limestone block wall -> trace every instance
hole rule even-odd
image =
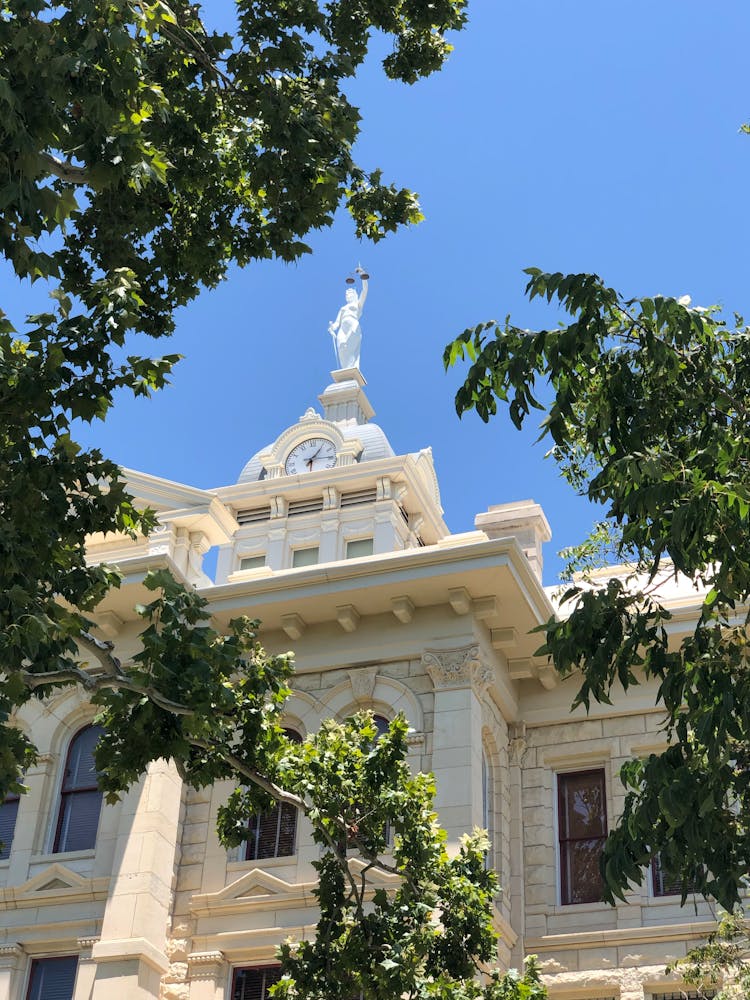
[[[624,791],[618,776],[621,765],[633,756],[648,754],[662,746],[657,712],[640,710],[627,714],[606,714],[526,725],[521,753],[521,796],[525,902],[524,951],[538,954],[552,997],[564,1000],[589,996],[617,996],[624,1000],[641,1000],[652,992],[673,990],[676,979],[665,976],[665,966],[690,948],[710,930],[714,916],[710,905],[702,900],[680,907],[679,896],[655,896],[649,871],[642,885],[625,894],[628,902],[613,907],[601,902],[562,905],[560,891],[560,852],[558,840],[557,785],[560,774],[602,768],[605,777],[607,821],[610,828],[624,806]]]
[[[285,721],[304,736],[328,717],[343,718],[364,707],[390,718],[403,710],[412,725],[409,760],[413,770],[434,770],[438,788],[438,810],[454,847],[463,833],[482,822],[482,756],[484,751],[491,773],[496,863],[511,869],[506,832],[510,826],[510,794],[504,770],[507,759],[507,725],[487,693],[492,671],[481,659],[477,644],[449,647],[373,664],[371,651],[367,665],[301,671],[297,674]],[[320,856],[307,821],[300,817],[294,856],[245,861],[241,852],[227,852],[219,845],[215,830],[218,809],[230,791],[229,785],[216,785],[213,789],[187,793],[170,938],[166,950],[172,960],[160,988],[164,1000],[217,1000],[224,997],[233,967],[273,961],[275,949],[285,937],[311,934],[317,918],[312,890],[317,876],[311,863]],[[515,936],[510,929],[510,893],[498,899],[497,924],[505,931],[503,957],[507,963]]]

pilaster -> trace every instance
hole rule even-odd
[[[16,944],[0,946],[0,1000],[8,1000],[21,995],[22,981],[26,957],[22,948]]]
[[[510,816],[509,831],[510,884],[507,888],[510,896],[511,914],[510,922],[518,934],[511,956],[512,964],[521,969],[524,957],[525,921],[524,837],[523,832],[523,801],[522,766],[527,747],[525,722],[516,722],[509,727],[508,757],[509,763]]]
[[[190,1000],[216,1000],[217,996],[224,996],[224,987],[226,982],[228,967],[222,952],[218,951],[195,952],[188,955],[188,971],[190,986]]]
[[[433,681],[435,701],[432,764],[437,786],[435,805],[442,825],[447,831],[449,849],[457,852],[461,836],[476,826],[482,826],[482,751],[481,742],[482,720],[481,696],[494,675],[492,667],[481,658],[479,644],[473,644],[451,649],[426,649],[422,656],[422,665]]]
[[[124,797],[115,848],[112,881],[102,924],[101,939],[93,946],[93,960],[99,963],[91,996],[93,1000],[144,1000],[158,995],[158,982],[169,966],[166,950],[177,846],[180,842],[182,783],[173,764],[158,760],[150,765],[145,779]]]

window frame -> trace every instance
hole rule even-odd
[[[652,857],[649,867],[649,874],[651,894],[653,899],[660,900],[680,898],[682,894],[682,890],[681,886],[675,886],[674,880],[670,880],[669,874],[661,867],[661,855],[658,853]],[[696,889],[695,883],[689,883],[687,887],[687,895],[696,894]],[[661,880],[662,886],[667,885],[666,889],[662,891],[658,891],[657,886],[657,879]]]
[[[365,558],[374,554],[374,535],[367,535],[369,536],[354,537],[345,540],[344,551],[344,558],[348,560],[350,559]],[[358,544],[370,542],[370,551],[365,553],[353,554],[349,555],[349,547],[358,545]]]
[[[267,567],[267,552],[262,552],[260,553],[250,553],[239,557],[238,571],[244,572]],[[244,566],[243,563],[251,560],[255,565]]]
[[[60,782],[56,798],[57,812],[52,841],[49,854],[63,854],[95,850],[98,837],[98,827],[101,821],[101,811],[103,803],[103,794],[99,788],[98,781],[92,785],[72,788],[66,788],[66,776],[70,766],[71,753],[74,749],[76,741],[89,729],[98,729],[101,735],[103,728],[91,722],[77,729],[70,739],[68,745],[64,765],[61,772]],[[96,790],[99,794],[99,816],[97,822],[97,830],[94,836],[93,844],[84,848],[61,847],[61,840],[68,801],[74,801],[76,795],[89,794]]]
[[[568,885],[567,868],[567,845],[578,842],[594,840],[605,841],[608,835],[607,784],[606,767],[600,765],[555,772],[555,817],[556,835],[555,839],[558,899],[560,906],[576,906],[603,903],[603,898],[594,899],[576,900],[571,898],[572,886]],[[603,819],[604,833],[597,837],[562,837],[564,815],[565,817],[563,790],[564,780],[570,778],[581,778],[590,775],[601,775]]]
[[[233,967],[230,988],[229,1000],[235,1000],[236,994],[238,975],[243,973],[260,972],[264,974],[261,984],[261,995],[259,1000],[268,1000],[268,987],[278,982],[281,977],[281,965],[277,962],[271,962],[261,965],[253,965],[237,966]],[[270,970],[278,970],[278,977],[273,979],[269,984],[266,979],[265,974]]]
[[[320,564],[320,544],[317,545],[300,545],[292,548],[291,553],[291,568],[305,568]],[[314,552],[316,553],[316,557],[313,561],[296,564],[297,553],[305,552]]]
[[[30,962],[26,990],[24,994],[25,1000],[35,1000],[32,990],[34,983],[34,978],[35,970],[45,963],[75,960],[75,969],[70,996],[70,1000],[73,1000],[76,991],[77,975],[80,963],[78,954],[69,954],[65,955],[51,955],[47,956],[33,957]]]
[[[8,793],[0,805],[0,815],[6,806],[15,804],[15,812],[10,833],[10,837],[8,841],[0,844],[0,863],[9,861],[15,836],[15,828],[17,824],[21,795],[18,793]]]
[[[263,861],[294,857],[298,851],[299,817],[299,810],[290,804],[277,802],[271,809],[264,813],[255,813],[250,819],[251,823],[254,819],[257,823],[254,841],[255,845],[255,852],[251,854],[251,845],[254,839],[249,836],[245,841],[241,853],[241,861]],[[258,856],[257,849],[261,839],[261,825],[264,819],[268,819],[276,813],[275,849],[273,854]],[[291,849],[289,853],[279,854],[279,841],[282,835],[283,817],[293,815],[293,830],[291,836]],[[287,737],[295,742],[302,742],[302,735],[292,727],[285,727],[284,732]]]

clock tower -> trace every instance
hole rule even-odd
[[[375,413],[365,393],[366,382],[358,367],[332,371],[330,384],[319,397],[322,413],[310,407],[301,418],[246,463],[236,485],[216,491],[232,511],[240,527],[230,544],[222,548],[217,567],[217,584],[325,563],[383,555],[434,543],[449,533],[444,521],[431,449],[397,457],[383,430],[371,420]]]

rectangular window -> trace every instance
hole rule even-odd
[[[254,860],[290,856],[295,852],[297,817],[297,808],[287,803],[280,803],[264,814],[252,816],[249,824],[251,832],[247,841],[246,860]]]
[[[319,546],[314,547],[294,549],[292,559],[292,567],[297,568],[317,564],[319,560]]]
[[[652,860],[651,871],[653,893],[654,897],[681,896],[682,892],[682,886],[680,876],[672,873],[663,865],[661,857],[657,854]],[[686,886],[688,894],[696,891],[696,884],[693,880],[689,880]]]
[[[241,558],[240,563],[240,570],[246,570],[264,567],[266,564],[266,558],[264,554],[262,555],[255,555]]]
[[[373,555],[373,538],[363,538],[348,541],[346,544],[346,558],[349,559]]]
[[[77,956],[70,956],[40,959],[33,960],[31,964],[31,970],[27,1000],[72,1000],[74,991],[77,968]]]
[[[267,1000],[269,987],[279,981],[281,977],[281,971],[279,965],[272,965],[262,967],[238,968],[234,970],[232,985],[231,1000]]]
[[[19,795],[9,794],[0,806],[0,860],[7,860],[10,855],[16,821],[19,805]]]
[[[599,860],[607,834],[605,777],[603,768],[558,775],[558,817],[561,903],[565,905],[601,901],[603,888],[599,865]]]
[[[660,993],[651,993],[651,1000],[712,1000],[716,995],[716,990],[707,989],[699,992],[695,990],[682,990]]]

